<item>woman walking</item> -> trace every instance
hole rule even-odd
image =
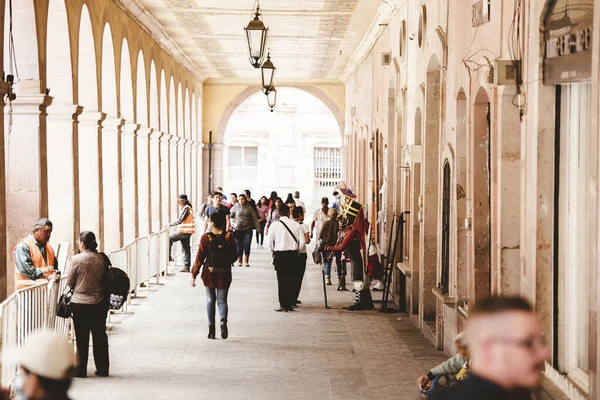
[[[271,224],[279,220],[280,215],[279,214],[279,209],[280,207],[283,203],[281,198],[277,198],[273,203],[273,204],[270,208],[267,219],[267,221],[265,229],[265,235],[268,234],[268,230]]]
[[[109,266],[109,261],[106,255],[97,251],[98,244],[93,232],[85,231],[80,234],[79,247],[80,254],[75,255],[71,260],[67,280],[67,284],[73,291],[71,306],[77,344],[78,364],[75,376],[80,377],[86,377],[89,349],[89,337],[91,332],[93,340],[93,353],[97,376],[109,376],[109,357],[108,340],[106,332],[106,322],[108,306],[104,298],[104,285]]]
[[[209,328],[208,339],[215,339],[215,318],[217,304],[219,313],[222,339],[227,339],[228,335],[227,319],[228,315],[228,305],[227,301],[228,293],[232,280],[231,265],[237,258],[236,243],[231,232],[226,232],[226,215],[220,212],[215,212],[209,218],[209,232],[202,235],[196,259],[192,269],[192,277],[191,286],[196,287],[196,279],[202,266],[201,278],[206,290],[207,300],[207,309]]]
[[[256,237],[257,245],[261,248],[263,247],[266,222],[267,222],[267,214],[269,210],[268,201],[267,197],[262,195],[257,206],[258,219],[261,229],[256,231]],[[260,237],[260,242],[258,241]]]
[[[252,207],[248,203],[246,196],[243,193],[238,196],[240,207],[239,211],[232,213],[232,215],[236,222],[236,228],[235,237],[237,242],[238,260],[238,266],[242,266],[242,260],[243,262],[243,266],[249,267],[249,258],[253,233],[253,229],[257,229],[257,233],[261,228],[257,216]]]

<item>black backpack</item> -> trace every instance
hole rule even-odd
[[[231,237],[231,233],[229,232],[218,235],[208,232],[209,240],[210,240],[208,250],[207,265],[210,272],[221,272],[229,269],[230,266],[237,260],[238,256],[235,242]]]
[[[107,301],[109,309],[119,310],[126,301],[130,288],[130,280],[126,272],[118,268],[114,268],[106,255],[105,259],[108,269],[106,273],[105,285],[104,290],[105,298]]]

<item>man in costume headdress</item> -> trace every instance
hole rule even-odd
[[[352,311],[357,310],[373,309],[374,308],[370,290],[370,280],[367,273],[368,257],[367,253],[369,222],[365,219],[364,210],[361,204],[356,201],[356,196],[343,182],[335,188],[341,196],[340,203],[340,210],[338,218],[340,225],[340,231],[337,244],[334,246],[326,246],[324,250],[335,251],[345,251],[350,260],[353,280],[356,292],[356,298],[355,303],[345,308]]]

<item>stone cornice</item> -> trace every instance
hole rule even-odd
[[[137,136],[139,137],[148,138],[148,140],[150,136],[153,131],[153,128],[145,127],[140,127],[137,131]]]
[[[340,80],[345,83],[352,76],[368,55],[385,29],[388,23],[398,10],[403,2],[402,0],[387,0],[382,3],[360,43],[351,57],[346,66],[343,73],[340,77]]]
[[[191,60],[179,46],[175,41],[170,38],[161,24],[145,8],[138,0],[111,0],[126,14],[134,21],[169,55],[183,68],[185,69],[202,83],[206,77],[202,72]]]
[[[63,104],[59,103],[55,103],[47,110],[48,114],[47,118],[48,122],[57,123],[63,122],[68,123],[78,122],[78,116],[83,112],[83,107],[78,105],[65,103]]]

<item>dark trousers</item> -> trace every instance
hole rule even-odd
[[[109,371],[109,357],[108,340],[106,332],[106,321],[108,308],[104,301],[97,304],[85,304],[71,303],[72,316],[75,330],[78,359],[77,376],[87,376],[87,367],[89,351],[89,337],[91,332],[93,340],[93,355],[97,373],[101,375],[108,375]]]
[[[256,230],[256,240],[257,244],[263,245],[264,241],[264,232],[266,224],[266,220],[263,220],[259,222],[261,229],[260,231]]]
[[[171,250],[174,242],[180,241],[182,245],[184,253],[184,264],[185,268],[189,270],[191,266],[191,254],[190,241],[191,235],[177,232],[170,235],[169,240],[170,241],[169,246],[169,253],[171,256]]]
[[[296,287],[295,296],[293,299],[295,304],[299,298],[300,293],[304,275],[306,270],[307,253],[300,253],[298,256],[298,261],[296,271]]]
[[[274,258],[273,262],[277,273],[278,288],[279,302],[281,307],[287,309],[291,309],[296,300],[297,273],[298,253],[295,251],[282,251],[278,252],[274,252]]]

